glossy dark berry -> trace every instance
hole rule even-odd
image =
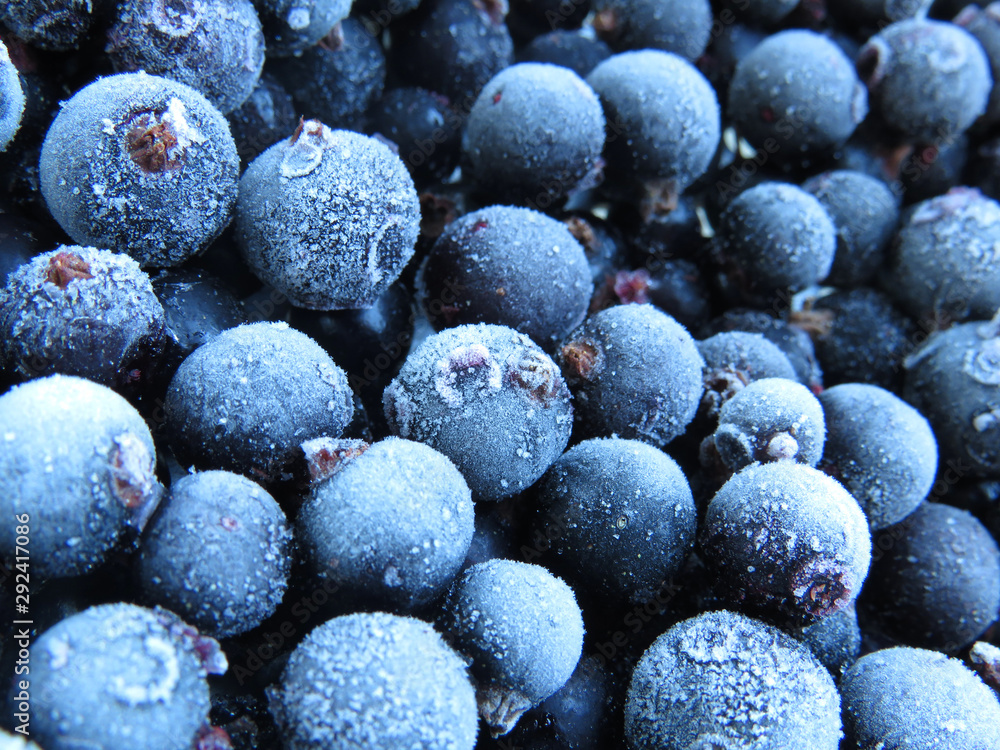
[[[257,82],[264,62],[264,38],[258,16],[250,0],[209,0],[205,2],[178,0],[168,3],[161,0],[128,0],[118,5],[116,18],[109,30],[107,51],[117,72],[132,72],[140,70],[187,84],[200,92],[225,115],[240,106],[249,96]]]
[[[485,85],[470,112],[463,131],[462,149],[468,177],[479,192],[497,202],[524,205],[543,210],[562,201],[596,174],[605,139],[605,122],[600,103],[594,91],[575,73],[556,65],[536,63],[521,63],[504,69]]]
[[[970,318],[989,318],[1000,306],[1000,204],[980,194],[978,190],[960,187],[918,204],[904,214],[898,234],[889,250],[887,267],[882,280],[883,287],[903,309],[926,326]]]
[[[173,483],[156,516],[152,520],[143,539],[137,565],[139,584],[146,600],[174,611],[208,635],[219,639],[252,630],[275,611],[285,591],[291,566],[291,532],[281,508],[268,493],[246,478],[222,470],[192,474]]]
[[[953,461],[965,476],[992,477],[1000,475],[1000,415],[997,408],[997,400],[1000,389],[1000,331],[995,320],[991,323],[970,323],[959,325],[933,335],[904,362],[906,373],[903,396],[927,418],[935,433],[943,462]]]
[[[377,38],[370,35],[360,22],[351,17],[340,22],[337,33],[296,55],[276,59],[268,63],[267,69],[281,84],[293,99],[298,113],[309,119],[318,120],[333,129],[364,130],[366,110],[382,95],[386,74],[385,57]]]
[[[249,166],[241,178],[236,213],[236,236],[245,261],[260,279],[284,294],[293,305],[318,310],[368,308],[395,279],[412,256],[419,231],[420,209],[412,179],[402,161],[383,143],[354,132],[330,129],[316,120],[303,121],[291,137],[272,146]]]
[[[812,311],[818,318],[814,334],[815,352],[823,369],[825,385],[831,386],[843,383],[866,383],[894,391],[898,390],[902,383],[904,358],[919,340],[913,321],[897,309],[883,292],[864,287],[858,287],[843,291],[837,291],[819,298],[812,304]]]
[[[681,568],[694,542],[696,515],[694,501],[686,478],[674,460],[658,449],[638,441],[612,438],[587,440],[571,448],[552,465],[537,485],[537,526],[546,539],[551,539],[553,555],[545,559],[578,591],[601,602],[648,602],[664,581],[672,578]]]
[[[827,425],[827,440],[820,468],[841,482],[860,504],[873,530],[883,528],[902,520],[917,508],[931,490],[938,464],[937,442],[927,420],[915,409],[891,393],[873,385],[847,383],[827,389],[819,395]]]
[[[917,17],[891,24],[869,39],[859,53],[857,63],[858,74],[868,87],[871,112],[887,127],[907,141],[932,143],[956,136],[970,127],[975,120],[985,112],[992,84],[988,58],[982,47],[972,34],[957,25]]]
[[[712,10],[708,0],[598,0],[595,4],[596,15],[594,24],[599,36],[616,51],[651,49],[657,49],[673,53],[692,61],[700,57],[708,45],[712,24]]]
[[[446,455],[462,473],[476,499],[495,500],[515,494],[533,484],[564,451],[573,426],[569,392],[556,364],[528,337],[502,325],[461,325],[432,335],[409,355],[399,375],[384,392],[385,417],[395,435],[424,443]]]
[[[840,484],[816,469],[790,461],[751,465],[733,476],[711,500],[700,535],[705,561],[718,576],[720,593],[743,611],[755,613],[783,624],[807,624],[846,607],[857,597],[865,580],[871,558],[871,539],[866,518],[855,500]]]
[[[612,52],[604,42],[586,35],[581,31],[556,30],[537,36],[521,49],[518,54],[518,62],[526,62],[547,63],[568,68],[582,78],[586,78],[596,66],[611,56]]]
[[[845,673],[841,686],[846,744],[851,750],[877,747],[881,744],[904,750],[944,747],[954,750],[976,750],[1000,745],[1000,705],[995,694],[970,670],[959,661],[933,651],[911,648],[890,648],[867,654]]]
[[[442,594],[461,568],[473,536],[474,514],[471,493],[461,474],[444,455],[423,444],[392,437],[365,448],[361,454],[341,464],[329,478],[316,485],[297,517],[300,542],[315,575],[336,583],[339,598],[356,607],[356,602],[400,612],[413,612]]]
[[[189,750],[208,715],[210,705],[207,673],[225,672],[225,659],[212,639],[201,636],[170,611],[148,609],[123,602],[92,607],[65,619],[41,635],[31,646],[31,684],[36,688],[31,701],[31,736],[53,750],[70,750],[81,747],[126,747],[134,745],[153,750]],[[81,675],[102,676],[86,689],[81,689]]]
[[[352,418],[353,405],[345,374],[313,340],[282,323],[258,323],[227,330],[193,352],[181,365],[170,384],[164,408],[166,427],[172,449],[182,465],[205,469],[223,469],[268,481],[275,478],[292,451],[307,440],[321,436],[338,437]]]
[[[32,578],[47,579],[85,574],[102,562],[130,526],[140,529],[159,500],[161,489],[154,474],[155,450],[149,430],[139,413],[122,397],[105,387],[77,377],[54,375],[17,386],[0,397],[0,508],[12,522],[0,539],[0,555],[9,560],[15,556],[15,515],[28,514]]]
[[[362,747],[380,750],[419,747],[429,750],[472,750],[476,741],[477,723],[475,695],[463,661],[428,624],[414,619],[383,613],[359,613],[334,618],[313,629],[291,655],[278,684],[268,690],[270,708],[280,728],[283,748],[298,750],[320,747]]]
[[[408,15],[393,33],[391,65],[407,85],[418,86],[444,95],[461,111],[469,111],[483,85],[513,61],[513,43],[504,22],[506,4],[495,0],[423,0],[416,12]]]
[[[332,32],[336,35],[335,26],[349,15],[351,8],[351,0],[252,0],[261,20],[266,40],[266,49],[269,56],[287,56],[303,52],[317,44]]]
[[[223,331],[248,322],[244,307],[229,289],[217,278],[205,271],[184,269],[159,272],[152,280],[152,288],[164,309],[166,341],[164,356],[158,368],[158,376],[170,378],[186,357],[200,346],[206,343]]]
[[[682,433],[694,417],[703,393],[702,375],[703,361],[694,340],[682,325],[650,305],[623,305],[606,309],[591,316],[563,344],[557,358],[574,395],[578,426],[585,437],[607,437],[613,435],[629,439],[640,439],[660,448]]]
[[[584,631],[582,617],[572,589],[542,566],[507,560],[492,560],[468,568],[451,589],[439,623],[455,649],[471,659],[470,671],[476,683],[479,712],[495,736],[509,733],[523,712],[552,695],[570,678],[581,656]]]
[[[0,151],[5,150],[16,134],[20,125],[25,106],[25,95],[17,71],[10,59],[5,45],[0,41]]]
[[[816,176],[803,183],[802,188],[816,198],[827,212],[836,230],[836,250],[832,266],[826,280],[827,284],[839,286],[856,286],[869,282],[883,265],[885,249],[896,230],[899,214],[896,198],[884,182],[864,174],[848,170],[837,170]]]
[[[77,48],[86,37],[93,23],[96,13],[100,8],[100,3],[80,2],[76,0],[7,0],[0,9],[0,22],[20,39],[39,49],[52,50],[69,50]]]
[[[659,196],[668,203],[706,171],[718,145],[721,131],[719,109],[715,94],[707,80],[686,60],[676,55],[656,50],[643,50],[617,54],[597,66],[587,77],[587,82],[600,97],[607,124],[605,155],[609,180],[630,183],[638,181],[646,184],[645,190],[653,198]],[[649,128],[649,122],[657,122],[657,128]]]
[[[584,251],[563,223],[530,209],[510,206],[495,206],[467,214],[449,225],[435,243],[418,277],[419,299],[435,329],[470,323],[490,323],[509,326],[525,334],[549,352],[585,318],[592,291],[589,269]]]
[[[1000,615],[1000,548],[984,526],[968,512],[939,503],[924,503],[911,514],[876,538],[888,540],[877,548],[881,553],[873,563],[860,606],[885,634],[905,644],[955,653],[974,642]]]
[[[387,91],[371,108],[368,114],[368,132],[381,135],[397,145],[400,157],[406,164],[417,183],[421,185],[449,178],[460,160],[462,117],[450,107],[443,97],[419,88],[403,87]]]
[[[836,45],[820,34],[805,30],[789,30],[772,35],[758,45],[738,63],[730,85],[727,111],[740,133],[756,148],[787,162],[798,160],[805,154],[827,151],[844,143],[867,114],[867,97],[850,61]]]
[[[258,156],[271,146],[289,136],[295,131],[298,119],[292,98],[280,83],[271,74],[264,74],[259,79],[256,86],[242,105],[230,112],[227,118],[240,157],[241,171]]]
[[[729,611],[714,611],[681,622],[659,637],[645,652],[633,671],[625,708],[625,733],[631,750],[651,750],[662,748],[693,750],[745,747],[808,747],[817,750],[837,750],[841,734],[840,699],[830,675],[804,645],[771,626]]]
[[[23,379],[58,373],[81,376],[110,387],[124,387],[141,380],[148,382],[165,343],[165,314],[145,272],[128,256],[90,248],[63,246],[39,255],[13,273],[0,291],[0,362]]]
[[[765,182],[742,193],[733,199],[721,216],[715,239],[715,259],[719,266],[721,280],[732,295],[749,303],[768,306],[781,293],[798,291],[824,279],[831,269],[836,247],[836,230],[827,213],[818,200],[798,187],[776,182]]]
[[[764,463],[789,460],[815,467],[822,456],[825,437],[824,415],[820,403],[808,388],[795,381],[782,378],[763,378],[750,383],[738,391],[722,405],[716,430],[701,448],[719,458],[730,471],[738,471],[755,462]]]
[[[176,266],[207,247],[228,224],[237,193],[238,155],[225,118],[201,94],[184,84],[141,73],[125,73],[96,80],[64,103],[47,134],[41,152],[40,171],[42,192],[53,217],[77,244],[128,253],[144,267]]]
[[[795,370],[784,352],[761,334],[741,331],[725,331],[697,343],[697,348],[704,361],[703,382],[705,390],[702,401],[706,414],[711,417],[717,415],[722,406],[737,393],[752,382],[766,378],[796,379]]]

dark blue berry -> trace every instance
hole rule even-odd
[[[579,31],[571,31],[558,29],[534,38],[518,52],[518,62],[526,62],[547,63],[568,68],[582,78],[586,78],[596,66],[611,56],[612,52],[606,44]]]
[[[610,602],[648,602],[664,581],[673,578],[680,570],[694,542],[697,510],[686,478],[676,462],[660,450],[638,441],[613,438],[587,440],[571,448],[551,466],[537,486],[538,526],[545,539],[550,539],[554,556],[547,558],[575,589],[605,606]]]
[[[840,700],[832,678],[805,646],[773,627],[732,612],[720,611],[700,615],[677,624],[657,639],[643,655],[633,671],[625,708],[625,733],[631,749],[648,750],[659,748],[694,750],[752,747],[838,749],[841,733]]]
[[[291,655],[278,684],[268,690],[270,706],[280,728],[283,747],[289,750],[304,750],[320,747],[362,747],[374,750],[395,750],[419,747],[428,750],[472,750],[476,742],[477,726],[475,695],[462,660],[428,624],[414,619],[383,613],[359,613],[334,618],[313,629]]]
[[[650,305],[623,305],[606,309],[591,316],[563,344],[558,355],[563,372],[575,396],[577,421],[583,437],[605,437],[615,435],[629,439],[642,439],[660,448],[682,433],[695,416],[703,390],[701,372],[704,364],[694,340],[682,325]]]
[[[360,131],[364,129],[366,111],[382,94],[386,76],[385,57],[377,38],[371,36],[359,21],[349,17],[340,23],[338,32],[319,43],[293,56],[279,58],[269,62],[267,69],[291,96],[299,113],[307,118],[321,121],[330,128]]]
[[[18,131],[20,125],[26,102],[23,89],[16,69],[10,59],[5,45],[0,41],[0,151],[4,151],[11,142]]]
[[[873,564],[859,607],[886,635],[905,644],[954,653],[970,645],[1000,616],[1000,548],[984,526],[968,512],[941,503],[924,503],[911,514],[878,536],[892,543],[877,547],[882,553]]]
[[[146,600],[174,611],[208,635],[219,639],[252,630],[275,611],[285,591],[291,565],[291,535],[283,511],[268,493],[246,478],[223,471],[210,471],[189,475],[172,484],[170,491],[144,535],[137,565],[139,584]]]
[[[599,0],[595,4],[596,15],[594,24],[599,36],[616,51],[653,49],[674,53],[692,62],[700,57],[708,45],[712,24],[712,10],[708,0]]]
[[[895,232],[899,217],[899,211],[895,197],[884,182],[864,174],[848,170],[837,170],[816,176],[803,183],[802,188],[816,198],[827,212],[836,230],[836,250],[832,266],[826,280],[828,284],[839,286],[856,286],[869,282],[882,266],[886,247]]]
[[[461,568],[473,536],[474,514],[470,490],[461,474],[445,456],[424,444],[390,437],[365,449],[361,454],[341,464],[331,476],[315,486],[298,517],[299,538],[314,574],[336,584],[338,594],[348,606],[366,605],[409,613],[426,605],[443,593]]]
[[[384,393],[385,414],[391,430],[400,437],[423,442],[444,454],[460,469],[476,499],[496,500],[520,492],[535,482],[565,449],[573,426],[569,392],[556,364],[528,337],[502,325],[462,325],[431,335],[409,355],[400,373]]]
[[[293,135],[269,148],[248,167],[241,178],[236,213],[236,237],[246,262],[261,280],[278,290],[295,306],[321,310],[368,308],[395,279],[412,256],[419,231],[420,209],[412,179],[402,161],[383,143],[354,132],[330,129],[316,120],[303,121]]]
[[[186,85],[140,72],[120,74],[96,80],[65,102],[47,134],[41,152],[40,171],[42,192],[53,217],[77,244],[128,253],[144,267],[176,266],[207,247],[227,225],[236,196],[239,161],[226,119],[201,94]]]
[[[61,246],[55,250],[39,255],[12,274],[0,294],[0,359],[10,371],[25,379],[56,373],[81,376],[110,387],[126,387],[140,380],[148,382],[165,343],[165,314],[147,276],[132,259],[126,256],[92,248]]]
[[[0,22],[20,39],[40,49],[61,51],[75,49],[84,41],[101,7],[101,3],[81,2],[77,0],[7,0],[0,9]]]
[[[857,661],[845,674],[841,683],[845,737],[848,749],[873,748],[881,745],[902,750],[921,750],[934,747],[946,747],[950,750],[977,750],[1000,745],[1000,705],[995,694],[970,670],[959,661],[933,651],[911,648],[891,648],[868,654]]]
[[[806,624],[845,608],[858,597],[871,561],[871,541],[867,520],[854,498],[837,482],[814,468],[787,460],[771,463],[751,465],[733,476],[712,498],[700,533],[704,559],[718,577],[720,594],[743,610],[785,624]]]
[[[738,63],[729,88],[727,111],[740,133],[756,148],[787,162],[798,160],[807,154],[828,151],[843,144],[867,114],[867,97],[850,61],[836,45],[820,34],[804,30],[790,30],[777,33],[764,40]]]
[[[702,377],[705,390],[702,399],[702,406],[707,416],[714,417],[726,402],[750,383],[766,378],[796,379],[795,370],[788,358],[781,349],[759,333],[750,333],[738,330],[719,333],[697,343],[697,348],[704,362]]]
[[[891,24],[869,39],[857,56],[857,68],[861,79],[868,85],[871,111],[891,131],[907,141],[933,143],[952,138],[969,128],[977,118],[985,112],[992,84],[988,58],[975,37],[960,26],[918,17]]]
[[[827,425],[827,438],[821,468],[842,483],[858,502],[865,514],[872,529],[880,529],[900,521],[920,505],[931,489],[938,465],[937,444],[927,420],[915,409],[891,393],[873,385],[847,383],[825,390],[819,395]]]
[[[435,328],[471,323],[490,323],[509,326],[525,334],[549,352],[584,320],[591,295],[590,272],[584,251],[563,223],[530,209],[508,206],[494,206],[467,214],[449,225],[435,243],[417,278],[420,301]]]
[[[126,0],[118,5],[116,19],[108,32],[108,53],[117,72],[131,72],[140,70],[187,84],[200,92],[225,115],[242,105],[256,86],[264,61],[264,38],[257,14],[250,0],[173,0],[167,3],[162,0]]]
[[[104,386],[76,377],[54,375],[17,386],[0,397],[0,511],[13,520],[0,538],[0,556],[11,560],[15,554],[15,515],[28,514],[30,531],[31,574],[41,579],[75,576],[89,572],[105,559],[130,525],[140,529],[159,500],[161,489],[154,474],[155,450],[149,430],[139,413],[120,396]]]
[[[349,15],[351,8],[351,0],[253,0],[261,21],[265,35],[268,56],[286,56],[300,53],[317,44],[335,30],[335,26]]]
[[[142,747],[148,750],[187,750],[192,747],[203,724],[207,722],[210,705],[207,672],[220,673],[226,670],[225,658],[214,641],[200,635],[169,611],[145,609],[125,602],[92,607],[65,619],[41,635],[31,646],[31,735],[52,750],[74,750],[81,747],[108,748]],[[205,660],[214,650],[216,663]]]
[[[540,703],[561,688],[573,673],[581,656],[584,631],[582,617],[572,589],[541,566],[506,560],[493,560],[469,567],[450,590],[440,620],[442,629],[457,650],[471,659],[471,672],[476,682],[479,711],[495,737],[509,732],[525,710]]]
[[[258,323],[227,330],[193,352],[181,365],[170,384],[164,408],[166,427],[172,449],[182,465],[205,469],[223,469],[270,481],[276,478],[293,450],[307,440],[322,436],[338,437],[352,418],[353,405],[345,374],[312,339],[282,323]]]
[[[845,671],[858,660],[862,647],[862,636],[855,607],[852,605],[793,633],[793,635],[806,645],[816,657],[838,681]]]
[[[463,131],[462,149],[468,177],[479,192],[498,202],[525,205],[543,210],[562,201],[596,174],[605,139],[605,123],[600,104],[593,90],[576,74],[560,66],[536,63],[520,63],[503,70],[485,85],[470,112]]]
[[[268,148],[293,133],[297,124],[296,109],[291,97],[281,84],[271,74],[264,74],[259,79],[256,86],[242,105],[230,112],[227,118],[240,157],[241,171],[251,162]]]

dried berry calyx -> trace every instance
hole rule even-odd
[[[90,267],[86,261],[78,255],[66,251],[55,254],[50,261],[46,273],[46,280],[56,285],[61,289],[66,289],[69,283],[77,279],[88,279],[93,278]]]
[[[135,114],[125,123],[126,148],[132,161],[146,174],[159,174],[178,170],[183,166],[188,148],[205,141],[205,137],[187,122],[184,102],[172,97],[165,108],[151,111],[142,111]]]

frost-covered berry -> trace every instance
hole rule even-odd
[[[561,348],[558,359],[576,399],[575,406],[578,425],[588,437],[606,437],[614,434],[627,439],[641,439],[660,448],[682,433],[695,415],[702,393],[702,359],[690,334],[672,318],[649,304],[615,306],[592,315],[569,338]]]
[[[165,314],[146,273],[128,256],[94,248],[61,246],[55,250],[39,255],[10,275],[5,287],[0,290],[0,362],[23,379],[58,373],[80,376],[109,387],[119,387],[151,378],[154,361],[165,344]]]
[[[525,334],[549,352],[585,318],[593,286],[585,251],[562,222],[530,209],[510,206],[494,206],[469,213],[448,225],[435,243],[418,276],[421,304],[437,329],[468,323],[490,323],[509,326]]]
[[[841,485],[818,470],[790,461],[751,465],[733,476],[716,494],[708,507],[700,537],[706,561],[718,576],[720,593],[745,611],[754,612],[782,624],[807,623],[842,609],[855,600],[867,575],[871,557],[871,541],[867,521],[857,503]]]
[[[76,243],[128,253],[144,267],[176,266],[206,248],[227,225],[236,198],[239,158],[224,116],[197,91],[184,84],[141,72],[121,74],[95,80],[64,103],[47,133],[41,151],[39,171],[42,194],[54,218]]]
[[[226,661],[214,640],[204,637],[167,610],[152,610],[125,603],[94,606],[61,621],[41,635],[31,646],[31,736],[50,750],[77,750],[81,748],[143,748],[147,750],[190,750],[202,725],[207,722],[210,704],[207,674],[225,672]]]
[[[291,565],[291,534],[282,510],[269,494],[245,477],[221,471],[210,471],[188,475],[174,483],[144,536],[137,565],[139,584],[147,600],[170,609],[211,637],[227,637],[251,630],[275,611],[284,594]]]
[[[701,73],[685,59],[673,54],[656,50],[641,50],[617,54],[597,66],[587,77],[587,82],[600,97],[607,124],[608,135],[605,151],[609,179],[629,184],[637,179],[645,184],[646,197],[662,196],[665,200],[675,197],[706,171],[719,143],[721,130],[719,106],[714,91]]]
[[[1000,317],[990,322],[961,324],[935,334],[903,362],[906,372],[903,397],[927,419],[933,429],[942,462],[957,469],[960,473],[978,477],[995,477],[1000,475]]]
[[[462,565],[473,537],[474,515],[471,493],[460,472],[444,455],[421,443],[390,437],[365,449],[362,454],[342,464],[333,475],[316,486],[298,515],[299,540],[316,575],[336,583],[339,595],[408,613],[426,604],[444,592]]]
[[[636,665],[628,690],[625,711],[625,733],[631,750],[695,750],[803,748],[814,750],[837,750],[841,736],[840,699],[832,678],[805,646],[773,627],[729,611],[705,613],[675,625],[651,645]]]
[[[106,387],[76,377],[54,375],[17,386],[0,397],[0,511],[11,520],[0,536],[0,557],[11,558],[15,555],[15,515],[28,515],[32,576],[44,579],[85,574],[102,562],[130,524],[140,528],[159,500],[161,489],[154,474],[155,454],[152,438],[144,420],[126,400]]]
[[[972,318],[989,318],[1000,308],[1000,204],[971,188],[957,187],[942,195],[923,201],[904,214],[898,234],[889,249],[882,285],[904,310],[921,321],[944,323]]]
[[[564,685],[574,671],[581,656],[584,631],[582,618],[572,588],[539,565],[497,559],[471,566],[453,586],[441,617],[442,627],[456,649],[472,659],[471,672],[476,681],[479,712],[496,736],[508,733],[523,713],[553,694]]]
[[[930,750],[935,747],[953,750],[983,750],[1000,746],[1000,707],[995,693],[959,661],[933,651],[910,648],[890,648],[871,653],[858,660],[845,674],[841,684],[846,741],[851,748],[891,747],[897,750]]]
[[[253,161],[241,178],[236,215],[237,239],[246,262],[260,279],[286,295],[294,306],[323,310],[368,308],[395,279],[414,252],[420,221],[419,205],[413,182],[404,163],[385,145],[376,139],[348,131],[332,130],[315,120],[303,121],[292,136],[274,145]]]
[[[876,386],[847,383],[825,390],[819,396],[827,425],[827,439],[820,468],[841,482],[863,508],[872,529],[881,529],[902,520],[922,502],[931,489],[937,471],[938,453],[935,437],[926,419],[915,409],[895,395]]]
[[[817,199],[796,186],[775,182],[764,182],[741,193],[733,199],[721,216],[715,238],[714,257],[720,268],[721,281],[732,295],[751,304],[765,305],[784,294],[801,290],[824,279],[832,266],[836,248],[836,231],[826,211]]]
[[[653,49],[671,52],[691,61],[697,60],[704,52],[710,40],[713,28],[712,9],[708,0],[598,0],[594,3],[597,14],[593,24],[600,37],[616,51]]]
[[[22,86],[16,69],[10,59],[6,46],[0,40],[0,153],[7,148],[19,128],[25,105],[25,98]]]
[[[722,406],[716,431],[710,438],[710,447],[730,470],[737,471],[755,462],[765,463],[774,461],[789,460],[815,467],[822,457],[825,437],[824,414],[819,401],[806,387],[795,381],[779,378],[765,378],[752,382],[740,390]]]
[[[605,139],[605,122],[600,103],[594,91],[576,74],[561,66],[532,63],[522,63],[504,69],[483,88],[465,123],[462,146],[469,177],[479,191],[495,200],[544,209],[566,197],[597,169]]]
[[[476,498],[495,500],[515,494],[533,484],[565,449],[573,425],[569,391],[555,362],[527,337],[504,326],[482,324],[457,326],[431,336],[407,358],[399,374],[384,392],[385,416],[392,431],[401,437],[423,442],[444,454],[458,467]]]
[[[163,0],[126,0],[118,5],[116,18],[108,33],[108,53],[117,72],[128,72],[140,70],[187,84],[200,92],[224,114],[240,106],[254,89],[264,63],[264,39],[259,18],[250,0],[174,0],[168,3]]]
[[[612,438],[586,440],[571,448],[552,465],[537,485],[538,522],[545,539],[550,540],[555,557],[547,559],[579,592],[593,592],[602,600],[649,602],[665,580],[672,578],[681,568],[693,544],[696,527],[696,510],[688,481],[675,461],[663,452],[639,441]]]
[[[101,5],[87,0],[6,0],[0,7],[0,22],[18,38],[40,49],[51,50],[69,50],[77,48],[85,38]]]
[[[862,638],[855,606],[851,605],[792,633],[799,640],[804,643],[837,680],[859,657],[862,645]]]
[[[288,750],[304,750],[322,747],[385,750],[420,748],[427,750],[472,750],[476,742],[477,726],[475,695],[462,660],[429,624],[411,618],[382,613],[360,613],[333,618],[311,631],[291,655],[278,684],[269,690],[270,708],[280,726],[283,745]]]
[[[886,126],[910,141],[936,143],[949,141],[970,127],[977,118],[985,112],[993,82],[987,55],[975,37],[959,25],[918,17],[891,24],[869,39],[858,53],[856,64],[861,80],[868,85],[871,110]]]
[[[759,333],[751,333],[737,330],[718,333],[697,343],[698,350],[704,360],[703,379],[705,391],[701,402],[706,416],[715,417],[724,404],[749,383],[766,378],[796,379],[796,372],[787,355],[776,345]]]
[[[326,436],[338,438],[353,416],[353,401],[345,374],[313,339],[281,323],[256,323],[227,330],[194,351],[181,365],[170,384],[165,403],[165,425],[173,451],[182,465],[206,469],[223,469],[260,478],[265,481],[274,480],[293,450],[309,439]]]
[[[274,56],[286,56],[301,52],[315,45],[334,30],[338,23],[349,15],[351,8],[351,0],[253,0],[261,21],[265,35],[267,54]]]
[[[834,42],[815,32],[795,29],[781,32],[768,37],[756,46],[738,62],[729,90],[727,111],[739,131],[754,147],[787,161],[809,152],[824,152],[842,145],[868,112],[866,90],[859,80],[851,61]]]

